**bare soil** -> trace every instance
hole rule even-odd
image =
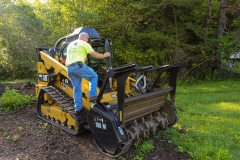
[[[100,153],[100,151],[96,148],[93,140],[93,136],[91,132],[87,131],[78,136],[74,136],[70,134],[65,132],[58,128],[50,124],[46,123],[37,117],[36,110],[36,101],[30,105],[16,112],[5,114],[0,114],[0,160],[113,160],[113,158],[110,158]],[[180,153],[175,150],[176,146],[171,145],[165,140],[161,138],[157,139],[153,137],[155,148],[149,153],[145,155],[144,160],[184,160],[193,159],[186,153]],[[17,84],[0,84],[0,97],[4,92],[6,86],[19,90],[19,93],[24,94],[35,94],[35,90],[33,86],[30,86],[23,83],[19,83]],[[128,155],[134,155],[135,149],[133,144],[129,151],[123,156],[127,159],[134,159]]]

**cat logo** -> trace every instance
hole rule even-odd
[[[114,98],[112,99],[117,98],[117,94],[111,94],[111,97]]]

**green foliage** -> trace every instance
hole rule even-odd
[[[0,98],[0,113],[3,112],[8,112],[13,110],[17,110],[18,109],[26,106],[30,104],[35,100],[35,96],[31,95],[23,95],[19,94],[17,90],[15,89],[11,89],[8,87],[6,87],[6,91],[4,93]]]
[[[161,0],[144,0],[122,0],[116,1],[110,0],[106,1],[72,0],[68,1],[58,0],[47,0],[44,4],[39,0],[35,0],[33,4],[24,0],[13,0],[15,1],[2,0],[0,6],[0,52],[0,68],[1,79],[30,78],[35,77],[37,56],[34,46],[40,46],[53,47],[55,43],[58,39],[71,33],[77,28],[83,26],[91,26],[97,29],[101,36],[114,40],[114,47],[113,52],[115,56],[114,62],[114,66],[133,62],[137,62],[140,66],[153,65],[162,65],[186,61],[190,64],[195,64],[200,65],[192,71],[187,73],[189,80],[208,79],[210,76],[210,70],[214,56],[222,54],[223,58],[227,59],[230,54],[240,47],[239,43],[240,31],[239,29],[240,15],[238,10],[239,6],[239,1],[229,1],[226,15],[227,19],[225,34],[219,41],[217,34],[218,30],[218,18],[220,1],[211,1],[211,15],[209,15],[207,1],[191,0]],[[207,16],[210,24],[206,24]],[[209,63],[201,63],[207,61]]]
[[[0,6],[4,12],[1,12],[0,20],[3,25],[0,25],[0,39],[3,39],[4,49],[0,48],[1,52],[0,53],[0,68],[1,80],[5,79],[12,80],[16,78],[35,78],[36,72],[36,67],[37,55],[35,49],[36,46],[41,45],[48,45],[46,37],[48,30],[44,31],[42,27],[42,22],[35,15],[33,6],[30,5],[22,0],[10,1],[2,0]]]
[[[23,131],[24,128],[21,126],[16,127],[18,128],[18,131],[21,131],[19,132]]]
[[[134,159],[135,160],[142,160],[144,155],[145,155],[151,151],[151,150],[155,148],[153,144],[153,140],[150,140],[146,141],[142,141],[144,142],[138,141],[134,143],[134,144],[136,151],[136,155]]]
[[[9,135],[6,131],[5,133],[4,131],[3,136],[6,140],[10,140],[11,136],[12,135]]]
[[[60,130],[60,134],[64,134],[65,133],[61,128]]]
[[[183,153],[187,150],[181,147],[182,146],[177,146],[177,148],[175,150],[180,153]]]
[[[148,153],[154,149],[156,147],[153,144],[153,140],[149,139],[151,140],[140,140],[133,143],[134,147],[135,145],[135,150],[134,154],[126,154],[123,156],[121,156],[117,159],[124,160],[128,159],[139,160],[143,160],[143,157]]]
[[[233,37],[229,35],[225,35],[227,36],[222,36],[224,37],[220,38],[220,52],[222,53],[221,57],[222,55],[223,60],[228,60],[231,55],[236,51],[237,51],[237,45],[239,42],[235,40],[237,39],[233,39]]]
[[[47,125],[48,125],[48,123],[44,123],[43,126],[41,126],[42,129],[46,129]]]
[[[236,73],[240,74],[240,63],[238,62],[234,62],[233,64],[233,68],[228,67],[224,66],[224,68],[234,73]]]
[[[20,136],[19,138],[19,135],[15,135],[11,138],[15,141],[19,140]]]

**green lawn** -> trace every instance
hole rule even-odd
[[[205,82],[205,83],[188,86],[180,86],[177,88],[176,101],[175,105],[177,109],[179,119],[178,123],[168,130],[164,131],[166,138],[171,140],[172,143],[178,146],[180,152],[185,151],[189,153],[196,160],[221,160],[219,159],[225,160],[229,159],[234,160],[240,160],[240,81],[220,81],[218,82]]]

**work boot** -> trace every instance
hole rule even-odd
[[[82,121],[83,119],[84,121],[84,114],[83,110],[79,111],[75,111],[74,110],[73,115],[78,122]]]
[[[93,96],[88,99],[90,100],[88,101],[93,102],[97,100],[97,96]]]
[[[76,115],[80,115],[82,113],[81,109],[80,111],[74,111],[73,114]]]

